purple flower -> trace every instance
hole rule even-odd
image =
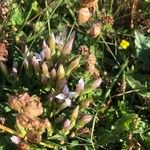
[[[67,106],[71,106],[71,98],[76,95],[76,92],[71,91],[70,92],[68,87],[69,86],[65,85],[62,93],[61,93],[56,96],[55,97],[60,100],[64,100],[66,102]]]

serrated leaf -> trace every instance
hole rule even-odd
[[[11,14],[12,14],[11,19],[10,18],[11,23],[13,26],[22,25],[24,21],[23,15],[21,14],[23,14],[20,9],[18,5],[16,4],[17,3],[13,4],[12,8],[13,6],[13,10]]]
[[[136,80],[130,76],[126,76],[126,80],[129,85],[132,89],[137,90],[136,92],[138,92],[136,93],[145,98],[150,98],[150,93],[147,89],[147,87],[141,84],[140,81]]]
[[[139,32],[137,31],[135,31],[135,46],[137,58],[142,62],[143,62],[144,66],[146,70],[150,71],[150,66],[149,68],[150,64],[150,38],[145,36]]]

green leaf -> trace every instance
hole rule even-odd
[[[135,31],[135,46],[137,58],[143,63],[146,70],[150,71],[150,66],[149,68],[150,64],[150,38],[145,36],[139,32],[137,31]]]
[[[18,5],[19,4],[14,3],[12,7],[13,7],[12,14],[11,12],[12,15],[10,20],[12,25],[14,26],[21,25],[23,24],[24,20],[23,15],[21,14],[23,14],[20,9]]]
[[[150,98],[150,93],[147,89],[147,87],[143,85],[137,80],[136,80],[130,76],[126,76],[126,80],[129,85],[132,89],[136,90],[136,93],[144,98]]]

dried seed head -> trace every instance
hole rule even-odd
[[[24,142],[20,142],[17,147],[17,150],[29,150],[30,148],[28,144]]]
[[[89,19],[91,16],[91,14],[88,8],[81,8],[78,12],[78,22],[80,25],[86,23]]]
[[[16,127],[18,128],[22,127],[26,129],[27,130],[33,130],[39,133],[43,133],[47,127],[47,121],[44,121],[48,119],[43,120],[39,118],[35,117],[37,118],[30,118],[28,117],[24,114],[18,114],[16,117]]]
[[[39,133],[32,131],[28,131],[26,135],[28,141],[32,142],[37,143],[41,142],[42,137]]]
[[[89,128],[85,127],[80,129],[79,128],[77,135],[83,135],[81,136],[85,135],[83,136],[87,135],[90,135],[90,131]]]
[[[114,24],[114,20],[113,16],[103,15],[101,18],[102,23],[104,24],[108,24],[113,25]]]
[[[85,45],[80,45],[82,46],[79,46],[78,52],[79,54],[84,56],[87,57],[90,53],[90,52],[89,48]]]
[[[101,24],[100,23],[97,23],[93,24],[93,25],[90,30],[89,32],[92,37],[95,38],[101,34]]]
[[[81,7],[86,7],[90,8],[91,7],[95,7],[97,4],[98,0],[80,0],[80,3]]]
[[[6,61],[7,60],[8,52],[6,48],[6,45],[4,43],[0,43],[0,61]]]
[[[23,109],[29,101],[30,102],[31,102],[31,98],[28,93],[24,93],[19,95],[14,96],[10,96],[8,100],[8,104],[10,108],[15,110],[19,112],[19,113],[23,111]]]
[[[43,108],[39,98],[38,97],[34,97],[34,100],[26,104],[26,105],[23,109],[23,115],[24,113],[27,117],[31,118],[34,118],[41,115],[43,112]]]

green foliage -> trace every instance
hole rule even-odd
[[[140,5],[133,7],[131,1],[98,0],[98,6],[93,3],[87,3],[92,1],[70,0],[36,0],[32,1],[26,0],[8,0],[6,5],[2,5],[5,1],[0,2],[0,34],[1,32],[0,40],[0,150],[13,150],[21,148],[21,143],[25,150],[29,149],[34,150],[60,149],[65,150],[83,150],[116,149],[120,150],[133,149],[143,149],[148,150],[150,146],[150,126],[149,122],[150,94],[150,48],[149,23],[148,16],[150,4],[148,0],[140,1]],[[87,7],[88,14],[91,15],[88,21],[82,24],[79,21],[79,12],[83,7]],[[17,144],[10,138],[15,135],[22,141]],[[124,50],[120,45],[121,41],[125,41]],[[84,20],[87,14],[84,13],[80,17]],[[133,28],[135,30],[133,35]],[[3,57],[8,59],[6,61]]]
[[[143,64],[143,67],[147,69],[149,71],[150,71],[150,67],[149,69],[150,63],[150,38],[145,36],[139,32],[137,31],[135,31],[135,46],[137,57]]]

